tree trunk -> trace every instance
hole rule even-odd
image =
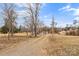
[[[10,29],[11,35],[12,38],[13,36],[13,25],[11,20],[11,26],[10,27],[11,31]]]
[[[37,37],[37,28],[35,24],[34,31],[35,37]]]
[[[8,36],[8,40],[10,40],[10,30],[9,28]]]

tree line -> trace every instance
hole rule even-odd
[[[56,28],[57,22],[55,22],[55,18],[53,15],[52,18],[51,27],[46,26],[43,22],[41,22],[39,17],[41,16],[39,15],[40,13],[41,8],[42,4],[38,3],[31,3],[33,4],[29,3],[26,3],[26,6],[23,8],[25,8],[24,12],[25,10],[25,14],[24,19],[23,17],[25,24],[24,22],[24,27],[20,26],[19,28],[15,25],[17,25],[16,19],[17,21],[18,15],[18,14],[16,10],[16,4],[10,3],[5,3],[4,2],[3,7],[1,12],[4,23],[4,25],[0,28],[0,32],[4,33],[8,33],[8,37],[11,36],[12,37],[14,33],[21,32],[22,32],[22,30],[26,32],[28,34],[29,31],[33,36],[35,36],[36,38],[37,34],[38,34],[42,32],[47,33],[47,32],[50,33],[48,32],[53,33],[55,32],[56,34],[59,30]],[[64,29],[66,30],[70,30],[68,29],[72,27],[73,26],[67,27],[69,26],[68,23]],[[73,22],[73,24],[74,26],[77,22],[75,19]]]
[[[40,19],[39,19],[40,10],[42,5],[43,5],[39,3],[32,3],[33,4],[27,3],[24,11],[25,11],[25,16],[24,16],[25,23],[24,24],[25,26],[24,26],[26,30],[25,31],[28,33],[28,32],[31,32],[33,36],[34,35],[36,37],[38,33],[42,31],[47,31],[51,29],[44,25],[44,23],[40,21]],[[18,16],[18,13],[16,12],[16,5],[11,3],[5,3],[3,5],[2,11],[1,14],[2,14],[2,17],[4,22],[4,25],[0,28],[0,32],[2,32],[2,33],[8,33],[8,38],[9,36],[13,36],[14,33],[16,33],[16,32],[20,32],[22,28],[20,27],[18,28],[16,26],[17,25],[16,19],[17,19]],[[51,25],[53,29],[55,25],[55,23],[54,23],[54,19],[52,20],[52,24]],[[53,17],[54,18],[54,17]]]

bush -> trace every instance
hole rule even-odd
[[[0,30],[1,33],[8,33],[9,31],[8,27],[4,26],[2,26]],[[20,31],[20,29],[19,29],[15,27],[14,26],[13,33],[16,33]]]
[[[10,30],[5,26],[1,27],[0,33],[1,32],[2,33],[6,33]]]
[[[79,29],[74,29],[76,30],[72,30],[66,31],[66,35],[68,35],[79,36]]]

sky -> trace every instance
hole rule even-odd
[[[79,3],[44,3],[41,5],[40,12],[40,17],[39,15],[40,21],[42,21],[46,26],[50,26],[52,19],[53,16],[55,20],[56,23],[57,21],[57,27],[65,27],[67,23],[68,24],[72,24],[73,22],[73,20],[75,20],[79,21]],[[19,25],[24,25],[24,18],[23,18],[25,15],[25,8],[26,4],[21,3],[17,3],[19,4],[16,4],[16,11],[19,15],[16,21],[19,27]],[[3,21],[2,14],[0,13],[0,26],[2,26],[4,22]],[[0,12],[2,11],[3,6],[2,5],[4,4],[0,4]]]

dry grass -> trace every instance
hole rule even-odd
[[[43,52],[47,55],[53,56],[51,55],[58,56],[79,56],[79,36],[71,36],[59,35],[55,34],[51,35],[50,33],[50,35],[46,37],[44,36],[46,39],[43,41],[46,42],[47,42],[43,50]],[[18,33],[15,33],[17,34],[13,37],[10,37],[10,40],[8,40],[6,35],[2,36],[0,36],[0,50],[13,45],[13,44],[17,44],[18,43],[29,39],[29,36],[28,39],[24,33],[24,35],[20,33],[20,37]],[[36,39],[41,37],[39,35],[38,37],[34,38],[36,37],[31,37],[31,39]],[[47,40],[48,41],[46,41],[46,40]]]
[[[78,55],[79,57],[79,37],[77,36],[66,36],[56,35],[52,35],[48,37],[48,40],[49,44],[47,48],[46,48],[48,56],[49,55],[53,55],[58,56],[56,55],[61,56],[66,56],[64,55],[69,56],[77,56]]]
[[[14,33],[15,36],[27,36],[27,33],[25,32],[21,32],[23,33]],[[0,33],[0,37],[5,36],[9,35],[8,34],[4,34]],[[31,35],[31,33],[28,33],[28,35]]]
[[[28,38],[26,33],[15,33],[13,37],[10,37],[9,41],[7,35],[8,34],[0,34],[0,50],[10,46],[13,44],[20,43],[18,42],[24,41],[29,39],[29,35]]]
[[[27,38],[24,36],[18,36],[10,37],[9,41],[8,39],[5,35],[4,37],[0,37],[0,50],[10,46],[13,44],[15,44],[28,39],[29,38]]]
[[[14,36],[9,38],[9,39],[8,41],[8,36],[7,35],[9,34],[0,34],[0,50],[1,50],[13,45],[14,44],[16,44],[23,41],[27,40],[28,41],[30,39],[35,39],[36,37],[36,39],[40,37],[40,36],[35,37],[30,35],[30,33],[28,33],[28,37],[26,33],[15,33]]]

